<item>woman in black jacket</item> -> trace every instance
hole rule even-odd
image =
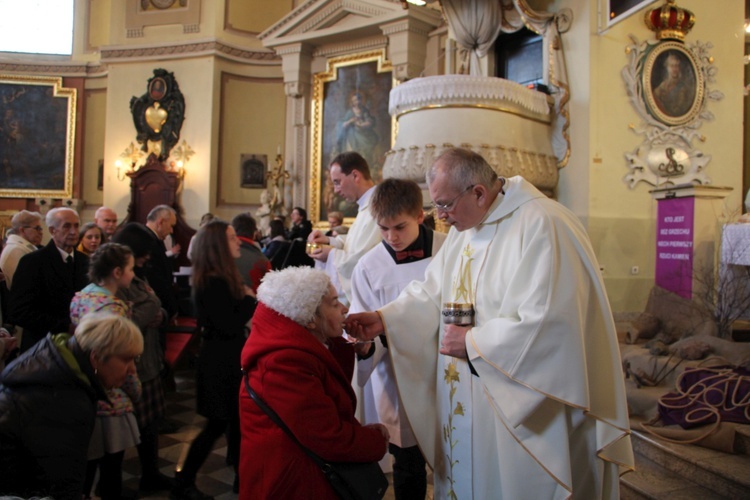
[[[312,223],[307,218],[307,214],[306,210],[300,207],[294,207],[291,214],[290,218],[292,222],[292,226],[287,237],[288,240],[292,241],[299,239],[306,241],[312,230]]]
[[[107,399],[105,389],[121,386],[128,375],[136,373],[135,360],[143,351],[143,340],[139,329],[129,319],[109,313],[92,313],[81,321],[72,337],[68,334],[48,335],[7,366],[3,372],[0,389],[0,496],[39,497],[51,496],[58,500],[80,500],[86,471],[88,444],[93,430],[97,399]]]
[[[205,427],[193,442],[181,470],[176,475],[176,485],[172,492],[172,498],[199,499],[211,498],[196,489],[195,482],[196,474],[210,453],[216,440],[227,432],[228,457],[232,460],[236,472],[239,453],[239,440],[238,397],[241,379],[240,354],[245,342],[248,323],[254,311],[256,303],[252,290],[244,285],[234,260],[240,256],[240,242],[232,226],[222,220],[214,220],[199,229],[194,242],[193,253],[192,294],[202,341],[196,365],[196,391],[197,413],[207,418]]]

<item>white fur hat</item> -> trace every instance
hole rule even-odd
[[[327,292],[330,281],[325,272],[309,267],[291,267],[278,271],[273,271],[266,274],[257,290],[257,300],[271,309],[303,326],[314,320],[314,315],[324,296]]]

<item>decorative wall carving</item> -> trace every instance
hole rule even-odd
[[[170,152],[179,140],[182,124],[184,120],[185,102],[174,74],[163,69],[154,69],[154,76],[148,80],[146,93],[139,97],[133,96],[130,102],[130,106],[137,135],[136,139],[142,146],[142,150],[156,155],[161,163],[170,156]]]
[[[267,62],[277,64],[279,57],[273,51],[265,50],[246,50],[216,41],[203,42],[169,45],[142,47],[127,47],[102,49],[100,59],[104,62],[127,59],[139,60],[168,58],[170,59],[194,57],[198,55],[211,55],[242,62],[252,61]]]
[[[638,126],[631,124],[630,128],[637,134],[643,136],[643,141],[634,151],[624,154],[630,172],[623,179],[632,190],[640,181],[655,186],[696,182],[702,184],[711,184],[711,179],[704,173],[711,156],[692,146],[693,139],[705,139],[698,130],[704,121],[713,120],[714,115],[707,107],[709,101],[717,101],[723,98],[723,92],[709,89],[706,85],[715,83],[717,71],[709,52],[713,44],[697,42],[688,45],[672,41],[646,41],[641,43],[631,34],[632,43],[625,48],[630,62],[621,72],[632,104],[642,121]],[[654,96],[656,90],[652,75],[659,51],[669,58],[670,51],[677,55],[684,52],[692,63],[688,69],[694,73],[695,87],[692,92],[692,100],[685,112],[658,108]]]
[[[147,26],[160,26],[178,24],[191,27],[189,32],[199,32],[201,15],[200,8],[202,2],[198,0],[180,0],[178,5],[173,5],[175,1],[165,0],[127,0],[125,29],[127,38],[143,37],[143,28]]]

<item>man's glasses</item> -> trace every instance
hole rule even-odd
[[[450,201],[444,204],[433,202],[431,204],[434,209],[444,212],[449,212],[453,209],[455,204],[459,198],[471,190],[476,184],[472,184],[465,189],[459,194]]]
[[[26,229],[32,229],[38,232],[42,232],[43,230],[44,229],[40,226],[22,226]]]

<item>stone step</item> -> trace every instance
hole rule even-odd
[[[636,470],[620,477],[620,500],[660,500],[664,499],[697,500],[712,500],[726,498],[708,489],[693,483],[640,455],[636,455]]]
[[[692,445],[685,445],[670,443],[635,430],[631,432],[633,447],[638,461],[645,459],[659,466],[680,477],[684,481],[688,481],[707,489],[714,495],[719,495],[709,498],[750,498],[750,455],[730,454]]]
[[[750,426],[746,425],[737,426],[734,444],[734,451],[739,454],[742,454],[750,456]]]

